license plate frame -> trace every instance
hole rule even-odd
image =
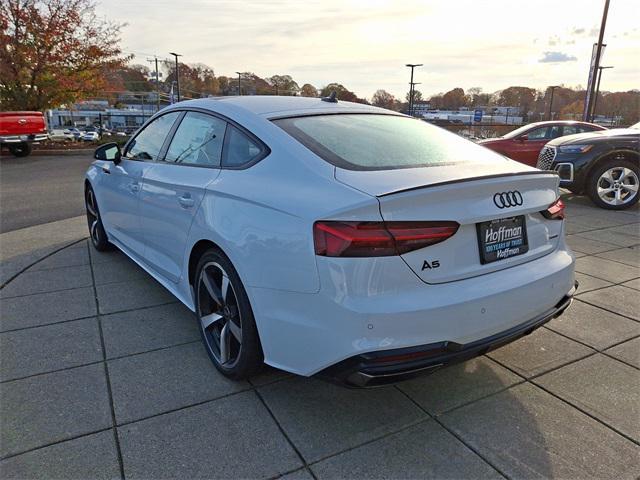
[[[520,215],[509,217],[476,223],[480,261],[483,265],[525,254],[529,250],[525,215]],[[511,231],[520,227],[519,232]]]

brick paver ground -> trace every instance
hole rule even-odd
[[[0,476],[4,478],[274,478],[296,479],[349,478],[639,478],[640,468],[640,211],[609,212],[593,207],[585,198],[568,198],[568,241],[576,253],[580,292],[570,310],[531,335],[485,356],[397,386],[368,390],[352,390],[270,369],[247,382],[231,382],[217,373],[203,351],[193,315],[121,253],[98,254],[84,240],[42,260],[9,283],[0,291]]]

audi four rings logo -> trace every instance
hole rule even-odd
[[[494,204],[500,209],[523,205],[523,198],[520,192],[516,190],[517,191],[509,191],[505,192],[495,193],[493,197]]]

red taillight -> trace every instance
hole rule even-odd
[[[559,197],[556,201],[545,210],[541,212],[544,217],[548,219],[565,219],[565,204]]]
[[[317,255],[334,257],[369,257],[397,255],[438,243],[452,236],[457,231],[459,224],[455,222],[415,222],[409,221],[379,222],[319,221],[314,224],[314,239],[315,251]]]

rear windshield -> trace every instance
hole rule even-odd
[[[316,154],[328,162],[338,167],[351,170],[382,170],[456,164],[467,162],[488,162],[503,161],[501,157],[490,151],[443,129],[429,124],[421,120],[403,116],[379,114],[332,114],[289,118],[274,120],[276,124]]]

